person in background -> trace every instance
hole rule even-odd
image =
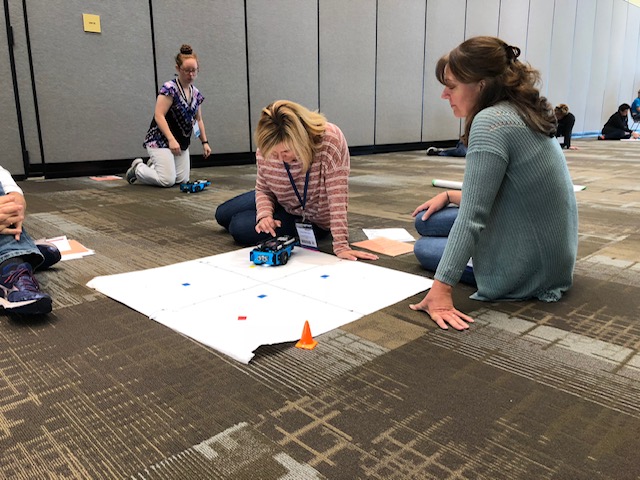
[[[333,253],[342,259],[355,260],[359,259],[376,260],[377,256],[367,252],[352,250],[348,241],[347,209],[348,205],[348,179],[350,171],[350,157],[347,142],[341,130],[335,125],[326,121],[324,116],[292,101],[279,100],[262,109],[255,134],[257,173],[255,190],[244,193],[221,204],[216,210],[215,217],[218,223],[230,232],[236,242],[244,246],[251,246],[275,236],[287,235],[299,237],[302,245],[313,247],[314,242],[331,234],[333,242]]]
[[[465,157],[467,152],[467,148],[463,141],[459,140],[455,147],[446,149],[434,147],[429,147],[426,151],[427,156],[442,156],[461,157]]]
[[[640,122],[640,89],[637,94],[638,94],[637,98],[633,100],[632,104],[631,105],[631,115],[634,122]]]
[[[575,122],[575,116],[569,111],[569,107],[565,104],[560,104],[555,107],[554,111],[558,124],[557,126],[556,137],[563,137],[563,142],[560,144],[562,148],[577,150],[578,148],[571,145],[572,132]]]
[[[157,97],[154,115],[143,144],[146,148],[150,158],[146,165],[141,158],[136,158],[126,173],[126,179],[131,184],[136,183],[164,187],[168,187],[189,181],[190,171],[190,138],[195,126],[196,136],[200,138],[203,148],[203,155],[206,159],[211,152],[205,129],[201,107],[204,97],[193,84],[199,70],[198,59],[190,45],[182,45],[180,53],[175,57],[177,77],[163,84]]]
[[[605,124],[600,135],[598,137],[599,140],[614,140],[629,139],[631,138],[636,139],[640,136],[637,132],[631,131],[628,125],[628,117],[631,106],[629,104],[623,103],[618,108],[617,112],[611,115]]]
[[[33,274],[34,270],[48,268],[61,259],[61,254],[55,245],[42,241],[34,242],[23,227],[26,209],[26,203],[23,192],[6,169],[0,166],[0,306],[8,313],[24,315],[39,315],[46,314],[52,311],[52,300],[49,295],[41,291],[38,283]]]
[[[470,298],[486,301],[535,299],[549,302],[558,300],[572,285],[578,242],[578,213],[573,186],[562,150],[555,137],[556,121],[552,107],[536,86],[541,78],[538,71],[519,61],[520,49],[494,37],[482,36],[468,39],[439,60],[436,67],[436,76],[444,86],[442,98],[448,100],[455,117],[465,119],[464,140],[468,146],[462,191],[444,191],[416,208],[413,214],[420,237],[413,251],[424,269],[435,270],[433,286],[421,302],[410,306],[414,310],[424,311],[442,328],[467,329],[473,319],[455,308],[452,297],[453,287],[460,281],[472,258],[472,276],[466,280],[476,284],[477,292]]]

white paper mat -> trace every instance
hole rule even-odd
[[[275,267],[254,265],[249,259],[250,248],[195,260],[147,270],[94,278],[87,285],[173,329],[221,352],[243,363],[248,363],[258,346],[299,340],[305,323],[308,319],[314,337],[431,288],[432,280],[427,278],[377,266],[373,263],[342,260],[335,256],[296,247],[287,265]]]

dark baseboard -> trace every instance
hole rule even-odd
[[[77,162],[34,164],[30,165],[29,177],[61,178],[123,174],[131,166],[132,158],[122,159],[96,161]],[[245,153],[215,154],[206,159],[201,155],[191,155],[191,160],[192,168],[216,166],[241,165],[255,163],[255,154],[252,152]],[[19,176],[15,176],[16,179],[20,179]]]
[[[35,164],[30,165],[28,177],[60,178],[123,174],[131,166],[132,158],[120,159],[96,161]],[[421,142],[350,147],[350,152],[352,156],[409,151],[424,150],[431,146],[442,148],[455,146],[456,140],[449,141]],[[213,154],[206,159],[201,155],[191,155],[192,168],[251,164],[255,163],[255,152],[242,152],[241,153]],[[22,180],[26,177],[14,176],[18,180]]]
[[[426,150],[427,148],[432,146],[442,148],[455,147],[457,143],[457,140],[449,140],[445,141],[423,142],[416,142],[397,144],[388,144],[350,147],[350,154],[353,156],[386,153]]]

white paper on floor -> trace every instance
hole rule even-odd
[[[248,363],[259,346],[300,340],[305,321],[309,321],[312,333],[315,337],[430,288],[433,282],[428,278],[377,266],[373,263],[342,260],[335,256],[296,247],[288,263],[282,266],[256,266],[249,260],[250,248],[157,268],[94,278],[87,285],[173,329],[221,352],[243,363]]]

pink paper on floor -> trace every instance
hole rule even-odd
[[[352,243],[352,245],[390,256],[396,256],[408,253],[413,252],[413,244],[389,239],[382,237],[377,237],[379,238]]]

